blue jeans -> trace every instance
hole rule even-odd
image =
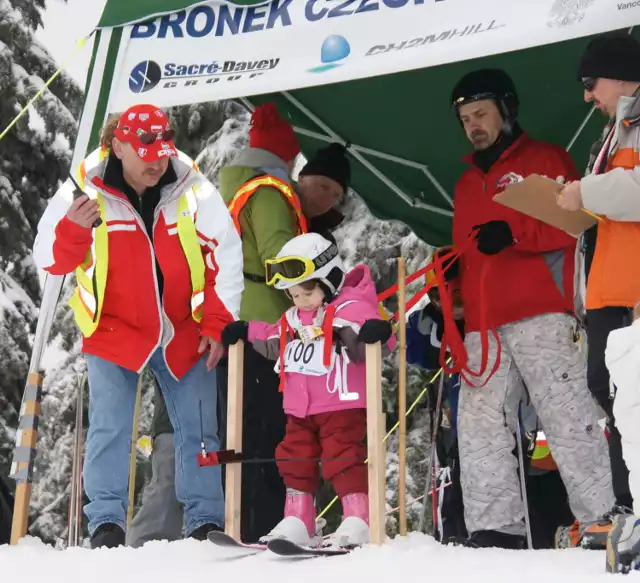
[[[86,493],[90,501],[83,509],[89,521],[88,529],[91,535],[103,523],[114,523],[125,529],[128,500],[129,462],[138,374],[93,355],[86,355],[90,395],[89,406],[89,425],[83,474]],[[222,487],[220,466],[198,467],[197,456],[201,450],[200,407],[202,403],[202,421],[205,445],[208,451],[218,451],[219,444],[216,411],[217,395],[215,371],[206,371],[206,356],[197,362],[178,383],[166,367],[162,349],[157,349],[148,363],[161,389],[174,430],[174,443],[176,454],[176,497],[184,506],[187,535],[203,524],[212,523],[224,527],[224,497]]]

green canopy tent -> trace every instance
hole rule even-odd
[[[589,145],[603,125],[583,99],[575,71],[578,59],[590,36],[610,30],[631,30],[640,20],[640,3],[616,0],[374,0],[108,0],[96,32],[83,109],[72,164],[74,169],[97,143],[99,131],[108,114],[145,101],[163,107],[224,99],[240,99],[249,107],[273,99],[298,130],[304,153],[311,153],[325,141],[348,141],[354,162],[353,186],[378,218],[402,220],[430,245],[450,243],[454,185],[463,168],[461,157],[469,148],[450,108],[450,90],[459,77],[471,69],[487,66],[503,66],[515,79],[521,98],[521,124],[535,137],[567,146],[579,164],[585,164]],[[47,275],[29,371],[37,374],[64,278]],[[11,474],[20,481],[29,480],[33,464],[17,466],[21,458],[15,458]]]
[[[595,0],[528,0],[525,4],[499,0],[211,0],[202,3],[186,0],[108,1],[99,24],[77,152],[79,159],[95,141],[106,115],[136,102],[150,102],[163,106],[226,98],[239,98],[249,107],[273,99],[296,127],[305,153],[313,152],[323,141],[340,140],[350,142],[354,169],[353,186],[378,218],[402,220],[426,242],[437,246],[450,242],[453,189],[464,166],[461,159],[469,147],[449,106],[452,86],[466,71],[485,66],[502,66],[513,76],[521,96],[521,123],[534,136],[570,147],[577,164],[585,163],[589,146],[603,126],[599,115],[588,118],[591,107],[582,101],[582,89],[576,78],[577,61],[590,36],[603,31],[632,27],[640,21],[640,7]],[[248,68],[260,59],[280,62],[273,68],[227,82],[223,73],[194,65],[246,63]],[[332,37],[344,46],[333,59],[325,44]],[[135,87],[134,75],[140,75],[146,79]],[[169,75],[182,65],[185,75]]]

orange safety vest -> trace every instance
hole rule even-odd
[[[242,236],[240,222],[240,215],[247,202],[251,197],[259,188],[266,187],[274,188],[282,194],[291,206],[295,213],[297,221],[297,235],[308,233],[308,224],[305,216],[304,216],[299,198],[289,184],[271,175],[262,175],[250,180],[238,189],[234,197],[227,205],[238,233]]]

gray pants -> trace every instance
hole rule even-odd
[[[144,490],[142,506],[134,518],[130,529],[127,535],[127,545],[133,547],[141,547],[144,543],[154,540],[167,540],[172,541],[181,539],[183,532],[183,511],[182,506],[177,500],[175,488],[175,453],[172,433],[161,433],[154,438],[152,457],[152,478]]]
[[[484,387],[475,388],[462,382],[459,401],[458,424],[459,451],[466,526],[470,533],[479,530],[501,530],[512,532],[523,524],[524,510],[517,467],[515,432],[518,403],[526,386],[566,488],[573,513],[579,521],[592,520],[610,509],[614,503],[607,447],[604,433],[597,422],[597,408],[588,388],[586,378],[586,359],[573,338],[573,318],[564,314],[546,314],[502,326],[498,330],[502,347],[501,366]],[[480,333],[468,333],[465,340],[471,370],[479,371],[482,351]],[[495,342],[492,337],[487,376],[496,358]],[[485,378],[469,380],[477,386]]]

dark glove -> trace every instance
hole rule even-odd
[[[391,323],[385,320],[373,319],[364,322],[358,335],[358,340],[366,344],[374,344],[377,342],[385,343],[391,337],[392,331],[392,327]]]
[[[506,221],[498,220],[494,220],[483,224],[474,226],[472,230],[476,232],[476,237],[477,247],[480,252],[486,255],[494,255],[514,244],[513,234],[510,226]]]
[[[248,338],[249,323],[245,321],[239,320],[229,324],[223,329],[221,337],[222,344],[226,347],[234,345],[241,340],[246,342]]]
[[[459,262],[458,257],[446,259],[442,263],[442,267],[444,271],[444,277],[445,281],[449,282],[455,279],[459,276]],[[440,257],[445,255],[451,252],[451,248],[446,248],[435,251],[434,256]]]

